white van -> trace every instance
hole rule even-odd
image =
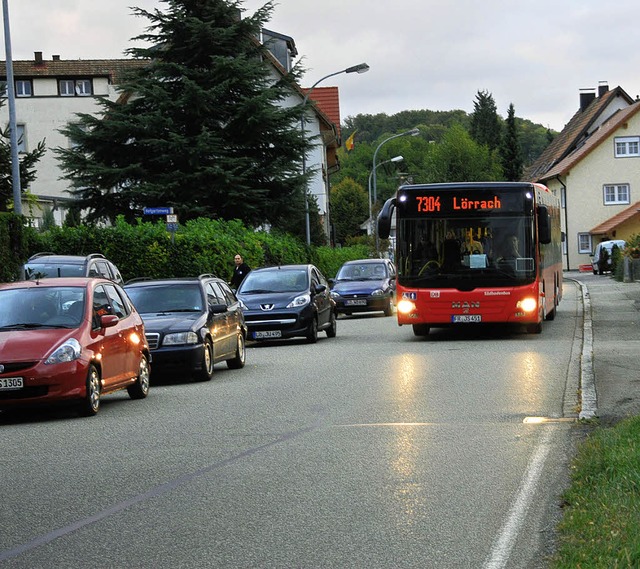
[[[612,251],[614,246],[616,246],[620,249],[624,249],[626,242],[623,240],[609,240],[607,241],[603,241],[597,244],[593,255],[592,262],[593,273],[602,275],[606,271],[611,271],[612,265]]]

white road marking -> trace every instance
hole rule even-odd
[[[554,428],[545,428],[542,438],[528,466],[511,509],[488,559],[483,566],[484,569],[501,569],[505,567],[514,544],[518,536],[519,531],[526,517],[527,512],[533,498],[548,455],[550,450],[550,440],[553,434]]]

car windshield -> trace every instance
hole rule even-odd
[[[139,313],[186,312],[203,312],[204,304],[200,287],[197,283],[168,283],[166,284],[152,284],[140,286],[125,287],[127,293]]]
[[[303,269],[295,270],[289,270],[275,269],[277,270],[259,271],[251,271],[245,278],[238,291],[241,294],[261,294],[273,292],[298,292],[309,291],[309,285],[307,271]]]
[[[346,264],[342,266],[337,275],[336,280],[380,280],[387,277],[387,271],[384,263],[365,263],[361,264]]]
[[[80,277],[84,276],[84,264],[60,263],[30,263],[25,266],[25,276],[30,279],[50,278],[61,277]]]
[[[5,330],[46,328],[74,328],[80,325],[84,311],[86,291],[84,287],[40,287],[36,288],[28,288],[6,289],[0,290],[0,331]]]

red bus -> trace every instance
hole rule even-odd
[[[389,237],[393,213],[396,219],[395,258],[397,269],[396,301],[398,325],[412,325],[415,336],[426,336],[432,327],[474,323],[511,323],[525,325],[529,333],[541,333],[543,320],[553,320],[562,295],[561,221],[559,200],[544,185],[519,182],[466,182],[401,186],[394,197],[386,201],[378,217],[378,235],[384,239]]]

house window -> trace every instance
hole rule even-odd
[[[61,96],[90,96],[92,93],[92,87],[91,80],[87,79],[79,79],[77,80],[65,79],[63,80],[59,80],[59,91]]]
[[[636,157],[640,156],[640,136],[634,136],[632,137],[621,137],[615,138],[615,154],[616,158],[631,157]]]
[[[33,93],[32,90],[32,84],[31,80],[16,80],[15,85],[15,93],[17,97],[31,97]]]
[[[578,252],[581,253],[591,254],[592,250],[592,246],[591,235],[588,233],[578,233]]]
[[[630,203],[630,192],[628,184],[621,184],[617,185],[604,185],[604,205],[610,205],[626,204]]]

